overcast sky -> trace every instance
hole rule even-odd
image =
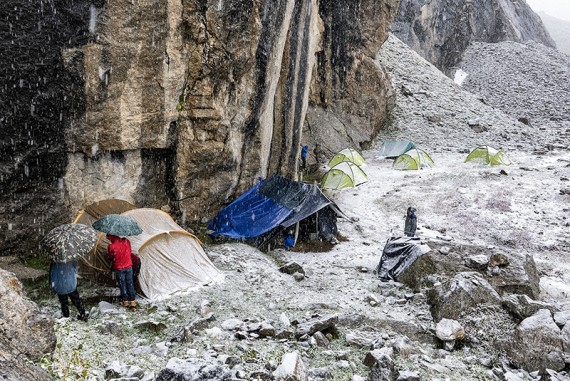
[[[570,0],[526,0],[529,5],[537,12],[542,11],[554,17],[568,21],[570,21]]]

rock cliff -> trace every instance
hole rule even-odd
[[[7,85],[1,89],[3,115],[1,132],[2,181],[0,239],[13,252],[34,253],[35,238],[22,244],[25,235],[42,233],[58,223],[67,222],[81,207],[103,198],[122,198],[147,207],[167,206],[183,221],[206,219],[250,186],[257,177],[277,172],[295,177],[300,144],[324,139],[332,119],[334,131],[342,131],[342,144],[365,145],[378,132],[394,100],[387,74],[373,59],[387,34],[399,0],[372,1],[288,0],[112,0],[87,1],[45,0],[40,10],[13,0],[9,0],[1,14],[11,27],[0,37],[1,45],[11,53],[0,58]]]
[[[452,69],[459,61],[463,53],[471,42],[492,42],[508,41],[524,42],[530,40],[541,43],[550,47],[555,47],[554,42],[546,30],[539,16],[535,14],[525,1],[509,0],[482,0],[478,1],[464,0],[402,0],[395,20],[392,27],[393,33],[401,40],[411,47],[423,57],[447,74],[451,74]]]

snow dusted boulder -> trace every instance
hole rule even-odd
[[[219,365],[210,363],[202,359],[192,358],[184,360],[177,358],[171,358],[164,369],[159,372],[155,381],[169,381],[173,380],[196,381],[220,381],[228,379],[230,376],[230,372]]]
[[[105,379],[127,378],[131,378],[140,379],[144,376],[144,371],[140,368],[136,366],[131,366],[118,361],[113,361],[105,370]]]
[[[298,352],[293,352],[283,355],[281,364],[278,367],[273,373],[276,380],[289,381],[308,381],[308,375],[304,364]]]
[[[299,338],[304,335],[312,335],[317,332],[329,332],[336,333],[337,329],[336,326],[338,323],[339,319],[337,315],[332,315],[321,318],[312,319],[302,323],[298,325],[295,335],[298,339]]]
[[[536,299],[540,293],[539,282],[540,280],[533,257],[522,253],[514,252],[504,253],[492,252],[484,247],[469,245],[455,245],[451,243],[444,243],[450,250],[445,255],[439,250],[441,245],[432,241],[429,245],[432,250],[418,259],[398,277],[398,281],[418,291],[423,286],[430,275],[443,275],[452,277],[459,273],[469,271],[476,271],[491,284],[494,289],[501,294],[509,293],[514,294],[524,294]],[[466,261],[465,258],[479,258],[480,254],[490,258],[486,267],[473,268],[473,261]]]
[[[560,330],[553,320],[551,312],[546,309],[542,309],[532,316],[522,321],[516,328],[511,342],[507,345],[506,350],[515,365],[530,372],[540,370],[551,369],[557,371],[564,369],[565,365],[562,334]]]
[[[22,284],[11,272],[0,269],[0,379],[15,381],[36,380],[41,381],[53,379],[45,371],[29,363],[26,358],[37,360],[44,354],[50,353],[55,347],[56,341],[54,330],[53,320],[40,312],[39,307],[25,296]]]
[[[449,319],[443,319],[436,325],[436,335],[440,340],[444,342],[444,346],[446,350],[453,350],[456,340],[460,340],[464,338],[465,334],[464,329],[458,321]]]
[[[465,333],[464,329],[458,321],[449,319],[442,319],[436,326],[436,335],[440,340],[445,341],[452,341],[464,339]]]
[[[503,304],[506,309],[521,320],[529,317],[533,315],[537,312],[542,309],[547,309],[553,313],[558,311],[557,307],[553,305],[539,301],[532,300],[531,298],[526,295],[508,295],[503,298]]]
[[[436,322],[444,318],[453,319],[457,319],[467,310],[482,304],[500,305],[502,301],[501,297],[485,279],[476,272],[464,272],[456,275],[451,279],[441,284],[435,285],[428,293],[428,302],[431,306],[431,312]]]

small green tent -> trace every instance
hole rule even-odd
[[[417,148],[415,148],[399,156],[394,160],[393,165],[393,169],[404,170],[415,170],[422,169],[428,167],[433,167],[435,164],[429,155],[424,151]]]
[[[323,177],[321,184],[321,188],[332,189],[337,189],[352,188],[368,181],[368,177],[360,167],[351,162],[341,162],[327,172]]]
[[[473,150],[466,158],[465,162],[471,161],[480,162],[494,166],[497,165],[511,165],[512,163],[502,151],[493,148],[488,146],[480,146]]]
[[[407,152],[415,147],[414,143],[408,140],[385,140],[379,152],[379,156],[389,158],[395,158]]]
[[[359,166],[366,164],[364,159],[355,149],[348,148],[341,151],[334,156],[330,161],[328,165],[330,169],[334,167],[338,164],[342,162],[351,162]]]

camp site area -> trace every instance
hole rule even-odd
[[[560,194],[566,183],[559,179],[568,177],[569,155],[538,155],[518,153],[514,164],[505,168],[464,162],[467,153],[430,153],[437,166],[415,171],[397,171],[392,168],[392,160],[378,157],[377,151],[364,151],[370,181],[355,188],[325,192],[349,218],[338,218],[338,231],[346,239],[324,252],[285,250],[279,247],[264,253],[252,246],[236,241],[206,246],[204,250],[214,266],[224,274],[224,280],[154,301],[141,300],[140,310],[127,313],[99,312],[94,303],[96,295],[114,290],[110,286],[94,289],[80,280],[81,291],[92,309],[93,318],[87,326],[72,320],[60,319],[59,335],[65,335],[62,354],[70,353],[82,343],[87,349],[81,353],[95,364],[98,358],[110,358],[127,348],[135,354],[130,362],[150,372],[164,367],[164,352],[170,357],[205,356],[222,341],[226,351],[239,354],[244,341],[235,339],[230,323],[240,328],[271,321],[275,326],[283,314],[289,319],[307,319],[311,316],[359,316],[367,322],[382,322],[387,337],[396,339],[398,328],[404,324],[411,339],[420,342],[427,337],[420,327],[432,321],[427,304],[411,299],[407,301],[405,295],[417,295],[408,289],[381,282],[373,272],[388,238],[402,234],[406,209],[411,205],[417,209],[419,237],[433,247],[454,247],[464,244],[480,247],[483,252],[491,250],[509,250],[532,253],[537,266],[543,273],[540,282],[545,301],[553,300],[570,305],[570,261],[568,257],[568,208],[570,194]],[[247,348],[259,359],[273,359],[285,350],[302,350],[302,342],[255,339],[248,337]],[[174,336],[186,341],[176,329],[200,322],[212,313],[216,321],[204,321],[205,329],[196,330],[189,342],[171,341]],[[338,323],[343,335],[375,336],[356,323]],[[279,271],[280,267],[290,262],[298,263],[305,274],[297,278]],[[344,337],[333,340],[334,345],[349,349],[356,360],[364,356],[364,350],[349,345]],[[366,373],[365,367],[355,360],[356,369],[337,370],[333,379],[347,379],[347,374]],[[312,364],[330,364],[331,358],[324,351],[315,353]],[[53,315],[58,311],[57,299],[49,298],[41,303]],[[147,329],[156,329],[149,341],[138,338]],[[122,338],[100,333],[116,328],[123,334]],[[468,368],[457,370],[457,376],[469,380]],[[256,363],[244,363],[245,370],[253,372]],[[431,354],[432,346],[426,344],[422,349]],[[374,300],[389,307],[379,307]],[[499,329],[499,325],[485,328]]]

